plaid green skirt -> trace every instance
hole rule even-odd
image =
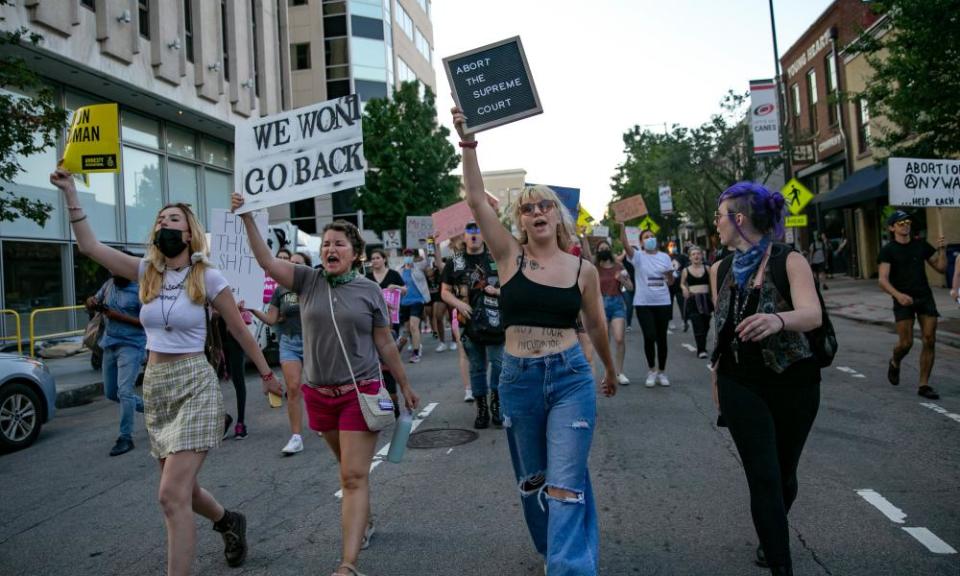
[[[143,394],[145,422],[151,444],[151,455],[159,460],[179,451],[205,451],[220,445],[223,434],[225,411],[217,375],[204,356],[200,355],[171,362],[147,365],[143,382]]]

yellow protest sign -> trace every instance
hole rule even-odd
[[[76,174],[120,171],[119,121],[117,104],[100,104],[81,107],[75,111],[68,131],[62,166],[67,170]]]
[[[645,230],[649,230],[655,235],[660,231],[660,226],[648,215],[639,223],[638,227],[641,232]]]
[[[592,229],[592,222],[594,222],[594,218],[584,209],[582,205],[579,208],[577,222],[577,229],[585,233],[589,233]]]
[[[805,215],[789,216],[786,218],[785,223],[787,227],[804,227],[808,226],[808,216],[804,214]]]
[[[788,209],[791,214],[798,215],[810,201],[815,196],[808,189],[795,178],[793,178],[782,188],[781,193],[785,198]]]

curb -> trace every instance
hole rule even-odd
[[[63,390],[57,390],[55,405],[59,409],[79,406],[91,403],[97,398],[103,396],[103,381],[98,381]]]
[[[895,334],[896,326],[894,322],[883,320],[877,320],[844,313],[838,308],[831,308],[828,304],[827,309],[830,316],[837,317],[872,325],[883,327],[888,329]],[[938,330],[936,334],[937,343],[956,348],[960,348],[960,334]]]

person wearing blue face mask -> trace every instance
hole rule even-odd
[[[421,320],[424,316],[424,305],[430,301],[429,287],[424,273],[425,261],[418,263],[414,261],[414,251],[408,248],[403,251],[404,263],[401,273],[406,289],[401,300],[400,313],[400,324],[405,327],[410,336],[413,351],[409,361],[417,364],[421,359]]]
[[[634,250],[627,240],[625,227],[621,227],[621,237],[627,257],[633,264],[635,271],[635,293],[633,302],[644,340],[644,349],[648,366],[648,374],[645,381],[646,387],[669,386],[670,382],[665,373],[667,354],[667,333],[672,314],[672,304],[670,288],[674,281],[674,272],[670,258],[666,253],[659,251],[657,239],[652,231],[644,230],[641,234],[642,250]]]

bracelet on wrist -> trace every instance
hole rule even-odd
[[[474,149],[477,147],[478,143],[475,139],[474,141],[460,141],[458,145],[462,148],[467,148]]]
[[[785,322],[783,318],[778,313],[774,313],[774,314],[781,323],[781,327],[780,330],[781,332],[785,330]]]
[[[274,373],[270,372],[269,372],[265,374],[261,374],[261,379],[265,381],[268,381],[274,379],[275,377]]]
[[[82,206],[69,206],[68,204],[67,208],[68,210],[73,211],[81,210],[83,209]]]
[[[70,223],[73,224],[80,222],[86,219],[87,219],[87,215],[84,215],[78,218],[69,220]]]

